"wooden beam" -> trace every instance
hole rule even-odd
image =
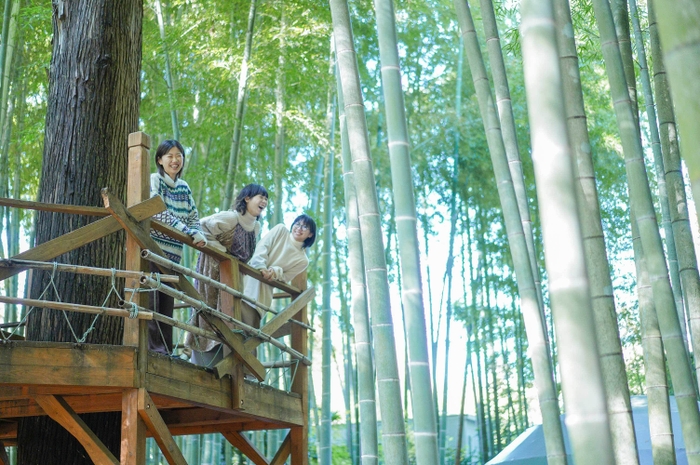
[[[105,188],[101,192],[105,206],[119,223],[134,239],[141,248],[148,249],[160,256],[165,256],[160,247],[150,235],[150,231],[143,227],[139,222],[109,190]],[[176,273],[179,277],[178,288],[191,297],[201,300],[202,298],[191,283],[182,274]]]
[[[268,321],[261,329],[261,331],[267,334],[272,335],[293,317],[297,315],[315,296],[315,289],[312,287],[305,291],[288,306]],[[246,349],[251,351],[263,342],[263,341],[255,337],[247,339],[244,345]]]
[[[16,421],[4,421],[0,423],[0,440],[4,441],[11,440],[16,440],[17,436],[18,424]]]
[[[120,230],[121,226],[114,218],[108,217],[97,221],[32,248],[11,258],[41,261],[49,261],[61,255]],[[165,210],[165,205],[160,197],[155,196],[128,209],[136,220],[141,221]],[[22,272],[24,268],[13,268],[11,269],[0,269],[0,281]]]
[[[17,208],[51,212],[73,214],[100,217],[109,216],[109,212],[100,207],[80,206],[76,205],[60,204],[43,203],[7,198],[0,198],[0,206],[5,207]]]
[[[148,427],[166,459],[170,465],[188,465],[185,459],[162,418],[155,404],[145,389],[142,388],[138,390],[138,409],[141,417]]]
[[[145,465],[146,459],[146,426],[138,411],[138,389],[129,389],[123,393],[122,400],[121,444],[120,455],[121,465]]]
[[[256,465],[269,465],[269,463],[259,450],[245,437],[237,431],[222,431],[222,435],[235,447],[245,455]]]
[[[199,313],[212,327],[233,351],[232,355],[244,364],[259,381],[265,380],[265,369],[262,364],[253,353],[249,351],[245,348],[242,336],[232,332],[230,328],[220,319],[208,314],[204,312]]]
[[[285,463],[291,452],[291,435],[289,432],[278,450],[278,451],[270,462],[270,465],[282,465]]]
[[[39,395],[34,398],[37,402],[52,419],[61,425],[78,440],[96,465],[119,465],[119,461],[76,413],[70,407],[61,397],[49,395]]]
[[[131,347],[100,345],[84,345],[69,343],[35,342],[24,341],[0,344],[0,384],[31,385],[96,386],[103,387],[133,387],[135,380],[135,363],[136,349]]]

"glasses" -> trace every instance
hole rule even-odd
[[[298,223],[293,225],[293,229],[299,229],[303,231],[308,231],[310,226],[303,224]]]

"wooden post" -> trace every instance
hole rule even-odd
[[[146,461],[146,426],[139,413],[138,405],[139,389],[127,389],[122,395],[122,425],[121,440],[120,465],[145,465]]]
[[[125,390],[122,396],[122,423],[120,465],[144,465],[146,460],[146,426],[139,414],[138,406],[139,392],[138,387],[144,386],[148,352],[147,329],[147,320],[124,319],[123,345],[136,346],[138,350],[137,357],[137,377],[134,389]],[[129,134],[127,197],[125,202],[128,207],[147,199],[150,194],[150,167],[149,160],[150,138],[143,131]],[[140,256],[141,250],[136,240],[131,234],[127,234],[126,243],[126,270],[148,271],[146,263]],[[126,301],[130,300],[142,307],[146,307],[146,295],[138,292],[135,296],[126,295]],[[139,287],[139,282],[135,280],[130,287],[135,288]],[[150,220],[140,222],[148,229]]]
[[[128,173],[126,205],[129,207],[148,199],[150,192],[150,169],[149,158],[150,140],[149,136],[142,132],[137,132],[129,135],[128,142],[129,149],[128,156]],[[131,235],[127,235],[126,242],[126,270],[147,271],[146,262],[140,257],[141,250],[138,244]],[[138,320],[124,319],[123,345],[139,346],[139,326],[143,326],[144,334],[146,330],[146,322],[140,324]],[[146,307],[145,303],[146,297],[143,293],[134,295],[126,295],[126,301],[130,300],[142,307]],[[137,280],[131,288],[139,287]],[[148,226],[149,220],[142,221]]]
[[[293,427],[290,430],[291,448],[291,465],[308,465],[308,368],[303,364],[299,362],[292,386],[291,391],[299,394],[301,398],[303,426]],[[308,355],[308,333],[306,329],[298,325],[291,325],[291,347],[304,355]],[[303,291],[307,289],[307,273],[305,272],[295,278],[291,284]],[[304,306],[299,312],[296,319],[304,323],[308,324],[308,307]]]
[[[244,409],[243,389],[244,383],[244,375],[243,364],[236,360],[231,374],[232,378],[231,390],[232,394],[232,409]],[[232,260],[220,261],[220,282],[237,290],[242,291],[242,285],[237,260]],[[230,294],[226,292],[220,292],[222,310],[228,308],[232,309],[231,316],[241,321],[241,302],[240,298],[235,298]],[[226,355],[227,351],[223,353]]]

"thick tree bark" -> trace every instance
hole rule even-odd
[[[53,26],[54,30],[42,172],[39,200],[45,202],[95,206],[101,204],[100,188],[107,187],[121,197],[126,190],[128,134],[138,129],[139,81],[141,45],[142,1],[134,0],[115,3],[103,0],[72,3],[54,2]],[[23,464],[66,465],[92,463],[76,440],[56,423],[46,417],[20,421],[18,433],[18,461]],[[121,232],[60,257],[61,261],[100,267],[122,267],[124,260],[124,236]],[[111,287],[109,280],[67,275],[56,275],[54,282],[62,301],[101,306]],[[74,341],[73,336],[61,312],[33,310],[28,322],[28,340]],[[89,223],[89,218],[38,212],[36,224],[36,242],[41,243]],[[120,413],[84,415],[86,422],[115,455],[119,455],[120,431]],[[86,334],[85,342],[119,344],[122,336],[122,320],[99,317],[93,331]],[[79,340],[93,319],[83,314],[67,314]],[[32,295],[37,297],[50,281],[47,273],[33,278]]]

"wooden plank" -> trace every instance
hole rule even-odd
[[[237,431],[222,431],[222,435],[235,447],[245,455],[256,465],[269,465],[269,463],[259,450],[246,438]]]
[[[49,395],[39,395],[34,398],[44,410],[52,419],[60,424],[79,441],[95,464],[98,465],[107,465],[105,464],[119,465],[117,459],[76,413],[72,411],[69,405],[60,397]]]
[[[138,389],[129,389],[123,393],[122,404],[121,439],[120,457],[121,465],[145,465],[146,459],[146,426],[138,411]]]
[[[156,394],[174,397],[186,402],[210,408],[227,410],[231,408],[231,400],[230,381],[216,379],[214,375],[202,368],[182,362],[172,361],[168,359],[156,360],[155,356],[149,354],[149,369],[146,379],[146,388],[152,396]],[[247,382],[244,385],[245,411],[244,415],[250,418],[254,417],[283,425],[302,425],[301,400],[297,395],[291,394],[266,386],[255,383]]]
[[[278,451],[270,462],[270,465],[282,465],[285,463],[291,452],[291,434],[288,433],[280,447]]]
[[[138,407],[139,413],[148,428],[151,432],[161,451],[170,465],[188,465],[179,448],[175,442],[165,423],[161,417],[155,404],[144,388],[138,389]]]
[[[108,217],[97,221],[32,248],[11,258],[42,261],[49,261],[61,255],[120,230],[121,226],[114,218]],[[160,197],[156,196],[129,208],[130,212],[136,220],[141,221],[165,210],[165,205]],[[10,269],[0,269],[0,282],[25,270],[21,267]]]
[[[10,461],[9,457],[6,452],[4,443],[1,439],[0,442],[0,465],[10,465]]]
[[[0,197],[0,206],[5,207],[17,208],[41,211],[72,214],[102,217],[109,216],[109,212],[106,212],[103,208],[99,207],[81,206],[77,205],[61,204],[43,203]]]
[[[240,334],[233,333],[229,327],[222,320],[202,311],[201,315],[224,340],[228,346],[232,349],[234,357],[244,364],[259,381],[265,380],[265,369],[262,364],[253,353],[247,350],[244,345],[243,338]]]
[[[261,329],[261,331],[267,334],[272,335],[293,317],[297,315],[315,296],[315,290],[313,287],[306,290],[289,305],[284,309],[268,321]],[[263,342],[262,340],[253,337],[246,340],[244,345],[247,350],[252,350]]]
[[[0,383],[7,384],[52,385],[118,387],[133,387],[136,367],[135,362],[136,353],[134,348],[103,345],[96,346],[67,343],[34,343],[26,342],[7,343],[0,345]]]

